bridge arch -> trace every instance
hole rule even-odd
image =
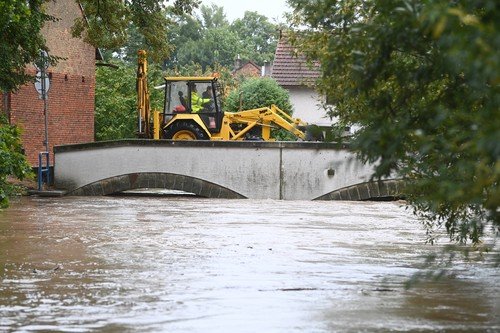
[[[403,188],[403,184],[402,180],[396,179],[388,179],[390,180],[385,180],[365,182],[338,189],[314,199],[312,200],[335,200],[354,201],[375,200],[379,200],[389,198],[396,198],[404,196]]]
[[[246,197],[230,189],[201,179],[183,175],[170,173],[146,172],[141,173],[134,173],[115,176],[97,181],[80,187],[67,194],[72,195],[95,196],[107,195],[140,188],[154,188],[176,190],[192,193],[199,196],[210,198],[242,199]]]

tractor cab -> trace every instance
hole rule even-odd
[[[178,120],[185,122],[189,120],[196,123],[205,130],[211,133],[218,133],[221,128],[222,120],[224,115],[221,109],[219,87],[216,77],[165,77],[165,99],[163,116],[164,122],[163,126],[166,127],[172,122]]]

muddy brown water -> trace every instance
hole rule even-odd
[[[0,212],[0,332],[359,332],[382,332],[391,331],[500,332],[500,273],[488,256],[467,261],[458,256],[446,276],[438,280],[423,280],[406,290],[405,284],[421,271],[426,256],[441,252],[443,240],[433,246],[425,244],[425,229],[400,202],[324,202],[257,200],[217,200],[188,197],[79,197],[47,198],[25,197],[14,201],[10,208]]]

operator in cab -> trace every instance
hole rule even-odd
[[[196,85],[192,83],[191,90],[191,104],[192,112],[197,113],[201,111],[204,107],[204,105],[210,103],[212,99],[208,98],[203,98],[198,95]]]

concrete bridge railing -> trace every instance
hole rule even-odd
[[[391,180],[375,183],[368,182],[373,168],[360,162],[351,151],[336,144],[303,142],[247,142],[122,140],[116,141],[61,146],[55,147],[55,188],[67,190],[70,195],[105,195],[137,188],[162,188],[186,191],[206,197],[302,200],[364,200],[397,195],[401,190],[398,186],[398,182]]]

